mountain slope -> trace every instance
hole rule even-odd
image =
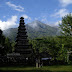
[[[59,29],[55,27],[52,27],[43,23],[39,21],[36,20],[30,23],[26,24],[26,29],[28,37],[31,38],[41,37],[48,36],[54,36],[59,34],[59,31],[58,33]],[[3,31],[5,36],[10,38],[10,40],[15,40],[17,35],[17,28],[11,28]]]

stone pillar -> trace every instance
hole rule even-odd
[[[36,68],[40,68],[40,58],[39,58],[37,59],[36,60]]]
[[[36,68],[38,68],[38,59],[36,59]]]
[[[69,55],[70,55],[68,51],[67,53],[67,62],[69,65]]]

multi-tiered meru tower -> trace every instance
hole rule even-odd
[[[24,19],[22,16],[20,19],[20,23],[18,29],[17,38],[16,42],[15,51],[16,53],[20,53],[20,55],[26,58],[30,57],[30,56],[32,52],[31,45],[29,45],[27,37],[28,37],[27,34],[25,26]]]

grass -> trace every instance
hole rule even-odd
[[[57,72],[72,72],[72,65],[65,65],[67,66],[63,65],[57,65],[53,66],[45,66],[40,68],[32,67],[0,67],[0,72],[2,71],[7,72],[54,72],[52,71]]]

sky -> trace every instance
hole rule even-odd
[[[31,22],[35,20],[38,20],[42,22],[51,26],[58,26],[59,22],[61,23],[62,17],[63,17],[68,14],[72,12],[72,0],[0,0],[0,29],[5,30],[5,29],[18,27],[19,23],[20,17],[23,16],[26,24]]]

